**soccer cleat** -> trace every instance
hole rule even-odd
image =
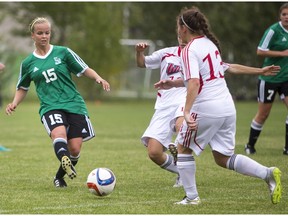
[[[198,197],[195,198],[191,200],[192,199],[187,198],[187,196],[185,196],[182,201],[174,203],[174,204],[183,205],[199,205],[201,202],[200,198]]]
[[[271,198],[272,203],[275,204],[279,203],[281,199],[282,195],[281,175],[281,172],[279,168],[275,167],[271,167],[270,169],[269,167],[270,176],[268,177],[266,181],[269,187]]]
[[[63,169],[66,173],[70,179],[72,179],[76,177],[77,175],[77,174],[73,165],[72,164],[71,160],[68,158],[70,157],[64,156],[61,159],[61,164]]]
[[[247,144],[246,146],[245,144],[245,151],[247,155],[254,154],[256,153],[256,149],[253,147],[255,146],[251,146]]]
[[[176,181],[174,185],[172,186],[175,187],[182,187],[183,186],[182,179],[181,181],[179,174],[176,179]]]
[[[175,166],[177,162],[177,157],[178,153],[176,145],[174,143],[170,143],[168,147],[168,148],[170,152],[173,157],[174,161]]]
[[[288,149],[284,148],[283,151],[283,155],[288,155]]]
[[[64,179],[62,178],[58,178],[54,177],[54,185],[56,188],[61,187],[59,188],[63,187],[67,187],[67,185]]]

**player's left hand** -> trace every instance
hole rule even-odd
[[[281,67],[280,66],[270,65],[271,66],[267,66],[262,68],[262,72],[261,74],[265,76],[273,76],[278,75],[276,74],[280,71]]]
[[[158,89],[159,90],[166,89],[164,90],[171,89],[173,87],[172,82],[171,80],[162,80],[158,81],[158,82],[154,84],[154,88]]]

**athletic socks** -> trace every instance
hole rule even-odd
[[[233,154],[228,160],[226,165],[227,169],[233,170],[237,172],[238,173],[249,176],[259,178],[265,180],[267,176],[268,169],[269,168],[262,165],[248,157],[243,155],[237,154]],[[179,167],[178,168],[180,171]]]
[[[57,138],[53,141],[53,145],[55,153],[59,161],[61,161],[61,158],[65,155],[69,157],[70,157],[70,155],[67,145],[67,140],[66,140],[63,138]]]
[[[250,147],[254,147],[261,132],[263,127],[263,125],[258,123],[253,119],[251,124],[250,131],[249,140],[247,145],[252,146]]]
[[[198,193],[196,185],[196,177],[195,179],[196,173],[196,166],[194,158],[192,155],[184,154],[178,154],[178,156],[177,165],[181,180],[182,180],[183,186],[187,197],[192,200],[198,197]]]
[[[165,153],[164,153],[166,156],[166,161],[161,165],[160,166],[161,168],[171,172],[173,173],[177,173],[177,174],[179,173],[177,167],[174,163],[174,160],[172,156]]]
[[[73,166],[77,166],[75,165],[77,164],[80,157],[80,153],[79,155],[75,156],[70,155],[70,159],[72,163]]]

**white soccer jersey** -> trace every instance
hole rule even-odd
[[[145,64],[146,68],[153,69],[160,68],[160,80],[171,80],[182,79],[183,74],[182,73],[180,54],[181,54],[181,47],[169,47],[154,52],[149,56],[145,56]],[[185,102],[186,96],[186,90],[185,86],[180,88],[174,88],[167,90],[159,90],[157,94],[157,98],[155,104],[155,109],[160,109],[165,108],[176,105]]]
[[[201,36],[191,41],[183,50],[181,59],[183,67],[184,79],[185,86],[190,78],[196,78],[200,79],[200,87],[198,95],[194,103],[191,111],[205,116],[215,118],[233,115],[236,113],[234,103],[224,78],[224,69],[222,59],[218,50],[214,43],[210,41],[207,37]]]

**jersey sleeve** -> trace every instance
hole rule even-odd
[[[270,46],[272,43],[270,42],[273,42],[273,37],[275,32],[274,31],[272,28],[268,28],[265,32],[262,38],[261,39],[259,44],[258,47],[259,50],[266,51],[270,50]]]
[[[225,74],[228,69],[229,69],[230,65],[229,63],[224,62],[222,63],[224,74]]]
[[[161,64],[162,52],[163,54],[162,50],[159,50],[154,52],[150,55],[149,56],[145,56],[145,64],[146,68],[151,69],[156,69],[160,68]]]
[[[75,52],[68,48],[67,49],[67,53],[65,57],[65,59],[67,63],[70,73],[71,72],[79,77],[82,76],[82,75],[88,67],[88,66]]]
[[[29,90],[30,85],[31,81],[30,74],[29,76],[29,71],[23,62],[22,62],[20,67],[20,71],[18,81],[16,87],[17,90],[20,89],[20,88],[25,90]]]

